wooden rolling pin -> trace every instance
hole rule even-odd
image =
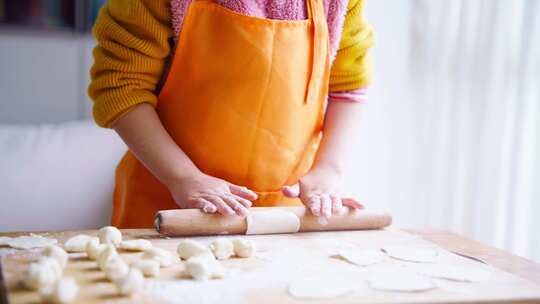
[[[159,233],[171,236],[211,235],[230,234],[246,234],[248,226],[246,219],[236,216],[225,216],[218,214],[207,214],[198,209],[175,209],[173,210],[163,210],[156,213],[155,220],[155,228]],[[378,229],[386,227],[390,225],[392,221],[391,215],[386,212],[367,210],[355,210],[351,209],[343,215],[334,215],[325,223],[313,215],[302,206],[296,206],[292,207],[253,207],[249,209],[251,213],[267,210],[278,210],[289,211],[295,214],[298,218],[300,222],[299,232],[349,230]]]

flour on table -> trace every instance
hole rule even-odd
[[[387,270],[379,271],[375,272],[368,276],[367,281],[370,288],[377,290],[384,291],[407,292],[418,292],[431,290],[437,287],[430,279],[419,275],[413,272],[404,271],[399,269],[389,269]]]
[[[28,235],[30,236],[21,236],[2,241],[7,245],[13,248],[23,249],[27,249],[45,247],[49,245],[57,244],[57,240],[52,238],[47,238],[39,235],[33,234]]]
[[[467,282],[477,282],[489,280],[491,276],[492,272],[486,269],[479,268],[475,267],[465,266],[461,266],[442,264],[425,264],[421,265],[416,265],[408,267],[419,274],[428,276],[430,277],[446,279],[454,281]]]
[[[379,263],[383,261],[385,257],[383,253],[377,250],[341,250],[336,254],[331,257],[338,259],[343,260],[352,264],[360,266],[367,266]]]
[[[246,218],[247,228],[246,233],[247,235],[254,234],[266,234],[289,233],[295,233],[299,231],[300,227],[300,220],[293,212],[282,210],[264,210],[260,211],[251,211],[249,215]]]
[[[389,256],[396,259],[412,262],[419,262],[430,263],[435,261],[438,255],[437,251],[432,249],[426,248],[417,248],[402,246],[388,246],[382,248],[382,251],[386,253]]]
[[[308,279],[304,278],[294,282],[291,282],[288,287],[288,292],[292,297],[300,299],[329,299],[343,296],[353,292],[355,288],[354,283],[349,281],[337,280],[335,278],[317,279]]]

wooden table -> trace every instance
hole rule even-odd
[[[197,294],[200,284],[205,284],[221,296],[220,303],[314,303],[479,303],[540,303],[540,265],[528,260],[494,248],[450,232],[427,229],[417,229],[399,230],[391,228],[377,231],[355,231],[304,233],[285,235],[249,236],[259,246],[256,259],[232,259],[222,263],[231,272],[231,278],[199,284],[188,279],[182,275],[183,265],[179,262],[169,269],[163,269],[159,279],[148,280],[154,295],[160,294],[166,298],[170,289],[160,289],[157,284],[173,281],[176,287],[186,290],[180,302],[177,298],[177,303],[206,302],[219,302],[206,294],[202,299]],[[294,253],[297,246],[307,250],[311,255],[302,256],[299,263],[293,265],[294,270],[303,269],[308,273],[324,273],[317,268],[324,264],[332,264],[335,270],[333,274],[337,279],[353,275],[355,270],[360,275],[365,275],[365,270],[338,260],[328,258],[331,249],[340,244],[350,247],[376,248],[390,243],[407,244],[421,246],[433,246],[442,249],[441,259],[445,262],[463,263],[467,265],[484,265],[472,259],[476,259],[496,268],[496,276],[493,285],[476,283],[458,283],[475,292],[469,293],[438,291],[431,291],[419,294],[374,292],[364,288],[351,295],[329,300],[300,300],[292,298],[286,292],[288,276],[294,277],[294,273],[283,273],[283,280],[270,278],[275,274],[268,269],[283,267],[287,267],[287,260],[280,257],[279,252],[295,257]],[[151,297],[147,295],[128,300],[114,296],[114,287],[103,279],[102,274],[94,268],[95,262],[87,261],[82,253],[71,256],[67,274],[75,277],[83,289],[77,303],[129,303],[133,302],[146,303],[168,303],[167,299]],[[39,250],[28,252],[4,253],[0,250],[4,279],[0,287],[0,303],[23,303],[32,302],[37,303],[38,299],[36,295],[17,286],[15,273],[20,272],[31,260],[35,260],[40,254]],[[179,239],[161,237],[154,230],[143,229],[123,230],[124,238],[142,238],[149,239],[157,246],[174,251]],[[48,237],[56,237],[60,243],[79,232],[66,232],[48,233]],[[242,289],[231,282],[255,282],[253,287],[248,286]],[[216,237],[200,237],[201,241],[208,242]],[[126,260],[135,259],[137,254],[127,254]],[[15,236],[23,233],[0,233],[4,236]],[[95,289],[93,285],[84,285],[90,282],[101,286]],[[454,252],[471,258],[454,255],[449,252]],[[96,231],[83,231],[83,233],[96,234]],[[272,266],[265,270],[268,265]]]

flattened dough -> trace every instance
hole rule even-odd
[[[87,243],[93,239],[97,239],[99,241],[98,237],[94,237],[87,235],[83,234],[79,234],[68,239],[64,244],[64,249],[68,252],[84,252],[86,249]]]
[[[333,258],[340,259],[355,265],[360,266],[367,266],[379,263],[383,261],[385,256],[381,251],[375,250],[343,250],[332,256]]]
[[[336,280],[335,278],[319,279],[308,279],[304,278],[290,283],[288,287],[288,293],[293,297],[299,299],[331,299],[346,295],[354,291],[355,287],[353,282],[348,282],[341,280]]]
[[[477,282],[489,280],[492,274],[490,270],[474,267],[466,266],[460,266],[444,264],[424,264],[420,265],[416,265],[409,267],[414,271],[420,274],[425,275],[430,277],[446,279],[454,281],[465,282]]]
[[[393,258],[405,261],[413,262],[426,263],[430,263],[435,262],[438,255],[437,251],[432,249],[426,248],[418,248],[402,246],[387,246],[382,248],[383,253],[384,252],[389,256]]]
[[[377,290],[383,291],[406,292],[418,292],[427,291],[436,288],[436,285],[429,279],[412,272],[396,269],[394,270],[387,270],[375,272],[368,276],[367,281],[370,288]]]
[[[119,247],[121,249],[128,251],[144,251],[152,247],[152,243],[150,241],[143,239],[135,239],[133,240],[125,240],[120,242]]]
[[[49,245],[57,244],[57,240],[52,238],[47,238],[39,235],[33,234],[28,235],[30,236],[22,236],[9,239],[4,243],[13,248],[23,249],[27,249],[45,247]]]
[[[289,211],[281,210],[262,210],[260,211],[251,211],[249,215],[246,218],[247,228],[246,233],[247,235],[258,234],[267,234],[290,233],[295,233],[299,231],[300,225],[300,220],[295,214]]]
[[[0,247],[3,246],[7,246],[8,244],[7,242],[12,239],[9,237],[0,237]]]

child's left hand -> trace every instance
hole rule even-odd
[[[319,166],[313,169],[299,180],[298,184],[291,186],[285,186],[281,189],[284,195],[292,198],[299,197],[302,201],[311,211],[316,216],[323,216],[328,218],[335,214],[341,214],[344,210],[344,205],[356,209],[362,209],[363,205],[356,200],[351,198],[343,198],[340,193],[341,179],[341,175],[336,171],[329,168]]]

